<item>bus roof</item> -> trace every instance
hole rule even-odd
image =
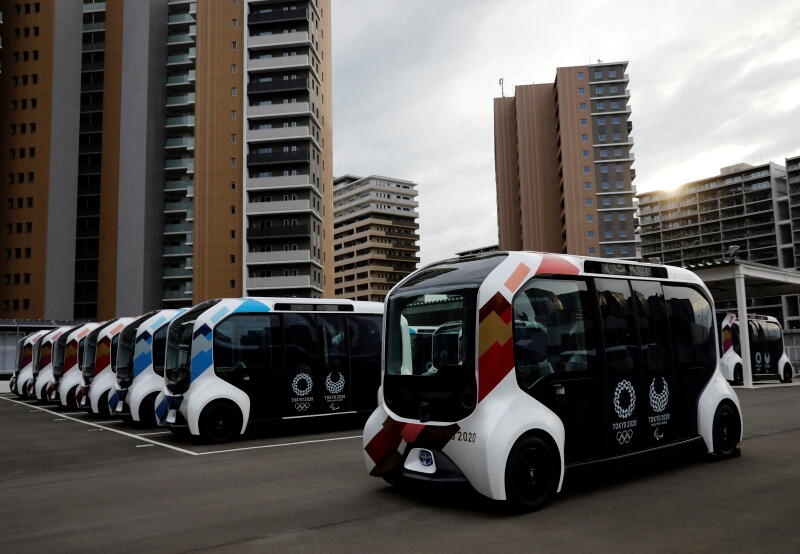
[[[162,327],[169,324],[172,320],[186,312],[188,308],[179,308],[175,309],[164,309],[158,311],[140,324],[137,330],[137,337],[146,331],[152,335]]]

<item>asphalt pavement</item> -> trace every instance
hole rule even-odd
[[[280,551],[481,552],[490,551],[589,552],[800,552],[800,386],[786,386],[737,391],[743,404],[745,435],[740,458],[715,463],[695,456],[676,456],[612,470],[582,472],[567,481],[566,490],[540,513],[515,515],[467,490],[446,487],[416,491],[397,490],[366,474],[360,448],[360,421],[326,421],[324,425],[264,428],[243,440],[217,447],[179,440],[163,430],[137,428],[113,419],[93,419],[80,412],[64,413],[19,402],[9,394],[0,394],[0,552],[89,552]]]

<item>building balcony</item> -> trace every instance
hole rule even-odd
[[[195,18],[188,13],[176,13],[168,16],[168,25],[191,24],[195,24]]]
[[[310,153],[306,150],[295,150],[297,151],[264,153],[248,154],[246,163],[250,166],[255,166],[295,162],[304,163],[310,162]]]
[[[192,279],[192,273],[190,269],[184,268],[164,268],[162,272],[162,278],[167,279]]]
[[[295,103],[260,105],[247,106],[247,118],[261,118],[280,117],[290,115],[303,115],[311,113],[311,105],[307,102],[297,102]]]
[[[188,179],[184,179],[174,180],[175,179],[165,181],[164,190],[170,191],[185,190],[189,189],[193,184],[192,180]]]
[[[165,234],[182,234],[191,233],[193,230],[193,225],[190,223],[173,223],[171,224],[165,224],[163,232]]]
[[[174,95],[166,97],[166,106],[176,106],[189,105],[194,104],[196,96],[194,92],[182,95]]]
[[[296,126],[294,127],[279,127],[263,129],[253,129],[247,131],[246,140],[255,142],[260,141],[264,142],[274,140],[311,138],[311,129],[307,126]]]
[[[168,128],[187,127],[194,127],[195,123],[195,116],[191,115],[192,116],[172,116],[166,118],[165,126]]]
[[[104,42],[83,42],[82,45],[82,52],[91,52],[100,51],[104,50]]]
[[[192,255],[193,251],[192,246],[183,244],[185,245],[164,246],[163,251],[163,256],[167,257],[172,256],[178,256],[183,257]]]
[[[295,225],[297,226],[275,227],[249,227],[247,230],[247,238],[278,238],[301,237],[306,237],[310,234],[310,229],[308,225]]]
[[[246,190],[262,190],[286,188],[305,188],[315,186],[310,182],[309,175],[293,175],[291,176],[278,176],[270,177],[248,178],[246,182]]]
[[[167,43],[170,45],[193,44],[195,39],[188,34],[175,34],[173,35],[168,35]]]
[[[177,202],[164,202],[164,212],[166,213],[170,212],[174,213],[181,212],[187,212],[192,210],[193,204],[191,201],[181,201]]]
[[[105,11],[106,7],[106,2],[97,2],[89,4],[82,4],[82,13],[92,13],[96,12]]]
[[[298,21],[307,19],[307,13],[305,9],[283,10],[276,10],[271,11],[257,12],[248,14],[248,24],[254,24],[275,22],[288,21]]]
[[[247,94],[255,94],[273,92],[280,92],[303,91],[307,90],[308,84],[308,80],[300,77],[295,79],[276,79],[269,81],[250,81],[247,85]]]
[[[619,109],[611,109],[598,112],[592,112],[591,115],[594,116],[612,115],[619,114],[630,114],[632,110],[631,111],[631,106],[625,106]]]
[[[246,289],[275,288],[282,288],[307,287],[311,286],[311,279],[310,275],[297,275],[294,276],[260,277],[247,277]]]
[[[162,294],[162,300],[166,302],[173,301],[182,301],[191,303],[192,299],[192,290],[183,290],[173,291],[169,291],[164,291]]]
[[[195,142],[194,137],[190,136],[186,137],[170,137],[165,140],[165,149],[172,149],[181,148],[190,150],[194,149]]]
[[[247,71],[272,70],[286,68],[302,67],[311,65],[311,61],[309,55],[295,55],[291,56],[279,56],[270,58],[254,59],[247,60]]]
[[[248,202],[247,207],[247,215],[266,215],[289,212],[312,211],[313,209],[310,200],[306,199],[304,200],[281,201],[261,202]]]
[[[248,252],[246,256],[246,264],[265,264],[278,263],[301,262],[312,262],[311,254],[311,250],[291,250],[287,251],[253,252]]]
[[[170,86],[191,85],[195,80],[195,70],[190,70],[183,73],[172,75],[167,76],[166,83],[168,87]]]
[[[247,37],[247,48],[269,47],[310,43],[310,36],[308,32],[302,31],[301,32],[279,33],[260,36],[256,35]]]
[[[182,53],[180,54],[169,55],[167,58],[167,65],[172,68],[173,68],[185,65],[193,65],[193,60],[189,53]],[[189,49],[194,51],[194,48]]]
[[[172,170],[185,171],[191,173],[194,171],[194,159],[190,157],[183,157],[185,158],[167,159],[165,161],[165,170]]]

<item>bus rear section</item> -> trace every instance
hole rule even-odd
[[[135,422],[150,425],[155,425],[155,409],[156,399],[163,388],[163,374],[167,332],[169,324],[174,318],[184,313],[186,309],[165,309],[157,312],[146,319],[135,330],[132,324],[122,334],[119,342],[117,358],[116,379],[114,394],[117,401],[113,409],[115,414],[129,417]]]
[[[748,316],[748,335],[750,347],[750,362],[753,380],[779,380],[784,383],[790,383],[793,378],[793,368],[785,352],[782,328],[777,318],[753,314]],[[728,381],[735,385],[743,385],[743,368],[739,318],[736,314],[728,313],[721,323],[721,343],[722,347],[721,370]]]
[[[376,303],[293,298],[287,299],[248,298],[223,300],[199,314],[189,314],[172,322],[168,336],[165,375],[165,398],[156,413],[166,425],[213,442],[228,441],[243,433],[251,422],[306,418],[371,412],[377,403],[377,391],[380,380],[380,343],[382,305]]]
[[[723,458],[736,455],[742,427],[738,398],[717,368],[718,355],[713,304],[707,291],[695,274],[679,268],[548,254],[510,252],[448,260],[417,271],[396,286],[387,298],[382,398],[364,429],[364,459],[371,474],[395,483],[409,480],[439,482],[466,481],[481,494],[497,500],[506,500],[523,509],[537,509],[558,491],[569,468],[621,460],[631,460],[671,449],[696,446]]]

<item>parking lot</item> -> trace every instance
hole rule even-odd
[[[574,475],[563,494],[542,512],[515,516],[467,491],[448,488],[424,491],[399,491],[366,474],[361,455],[359,421],[326,421],[323,426],[262,429],[238,442],[215,447],[177,439],[167,431],[137,428],[117,420],[94,419],[80,412],[66,412],[21,401],[6,392],[0,396],[0,550],[18,552],[51,551],[98,552],[187,551],[200,549],[317,552],[379,549],[383,552],[519,550],[560,551],[800,551],[800,534],[796,528],[800,514],[800,387],[794,385],[738,390],[745,415],[745,437],[740,458],[714,464],[685,455],[610,471],[590,471]]]

